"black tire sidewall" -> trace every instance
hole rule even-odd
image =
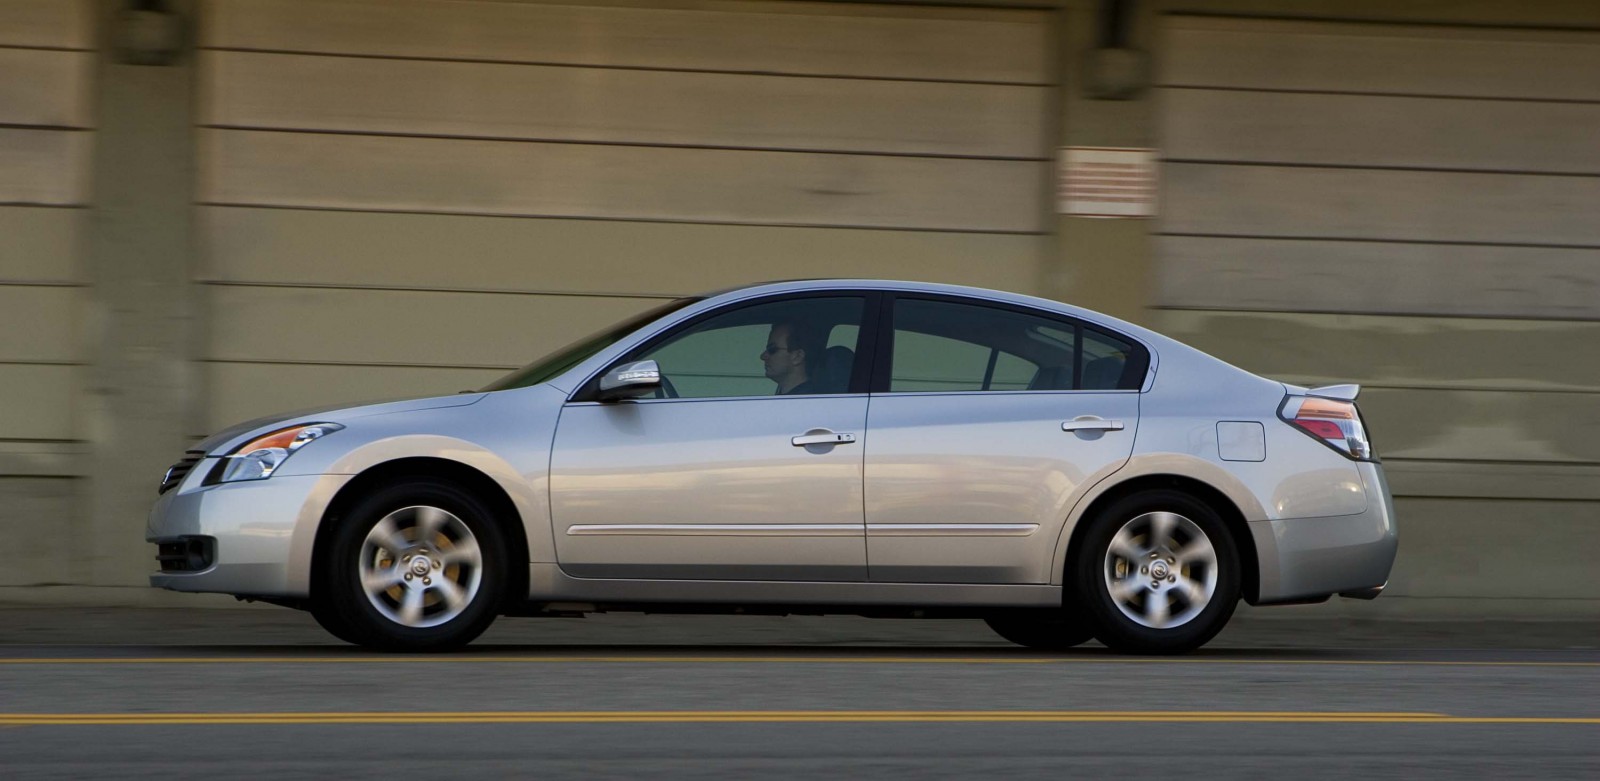
[[[1010,614],[992,616],[985,618],[986,624],[1002,638],[1015,644],[1036,650],[1061,651],[1076,647],[1095,638],[1086,618],[1077,611],[1062,610],[1039,616]]]
[[[453,484],[435,480],[412,480],[385,485],[357,501],[332,533],[325,555],[318,556],[319,589],[313,595],[319,622],[334,622],[345,630],[334,633],[344,639],[381,650],[404,651],[442,650],[465,645],[484,631],[497,618],[504,596],[509,573],[504,535],[491,512],[480,500]],[[459,517],[476,538],[482,556],[483,572],[478,592],[459,616],[439,626],[419,628],[401,626],[384,616],[369,601],[361,585],[358,559],[368,532],[386,515],[402,508],[420,505],[437,507]]]
[[[1183,653],[1199,647],[1214,637],[1228,621],[1238,603],[1241,585],[1241,562],[1233,532],[1210,506],[1192,495],[1174,490],[1150,490],[1122,498],[1088,520],[1089,525],[1075,558],[1072,582],[1080,602],[1095,627],[1096,638],[1114,650],[1132,653]],[[1104,576],[1105,559],[1111,540],[1126,522],[1142,514],[1161,511],[1172,512],[1191,519],[1210,539],[1217,556],[1218,582],[1210,603],[1195,618],[1178,627],[1155,629],[1138,624],[1123,614],[1110,595]]]

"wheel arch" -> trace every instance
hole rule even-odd
[[[1260,567],[1259,556],[1244,512],[1227,493],[1208,482],[1188,475],[1172,473],[1152,473],[1135,476],[1106,487],[1090,500],[1073,520],[1065,548],[1059,551],[1054,575],[1067,584],[1065,569],[1075,558],[1089,525],[1082,522],[1122,499],[1141,492],[1160,489],[1180,491],[1202,501],[1216,512],[1234,536],[1236,548],[1241,560],[1241,591],[1247,602],[1256,603],[1260,590]]]
[[[329,569],[321,560],[329,546],[329,541],[345,513],[363,496],[378,487],[412,479],[439,479],[458,485],[480,498],[489,505],[510,546],[508,558],[511,564],[507,579],[506,605],[515,605],[525,598],[528,588],[530,549],[523,517],[512,497],[498,481],[473,466],[449,459],[429,456],[413,456],[394,459],[376,464],[359,473],[341,487],[324,511],[314,539],[311,556],[310,596],[318,599],[321,577]]]

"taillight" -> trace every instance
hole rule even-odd
[[[1290,396],[1285,401],[1279,413],[1286,422],[1353,459],[1373,461],[1377,460],[1358,410],[1353,402],[1309,396]]]

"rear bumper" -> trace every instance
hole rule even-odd
[[[1358,466],[1368,499],[1366,511],[1356,515],[1252,521],[1249,525],[1259,562],[1259,590],[1251,604],[1315,601],[1335,594],[1364,599],[1374,599],[1388,582],[1398,545],[1393,502],[1380,464],[1362,462]]]

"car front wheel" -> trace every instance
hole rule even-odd
[[[504,539],[489,510],[476,498],[452,484],[430,480],[413,480],[382,487],[357,502],[334,530],[325,556],[319,556],[319,582],[313,611],[320,622],[340,638],[382,650],[409,651],[441,650],[465,645],[482,633],[497,616],[508,575]]]
[[[1095,627],[1096,638],[1112,649],[1132,653],[1180,653],[1196,649],[1217,635],[1232,615],[1240,594],[1240,560],[1232,533],[1212,507],[1188,494],[1171,490],[1141,492],[1121,499],[1092,518],[1075,560],[1074,586]]]

